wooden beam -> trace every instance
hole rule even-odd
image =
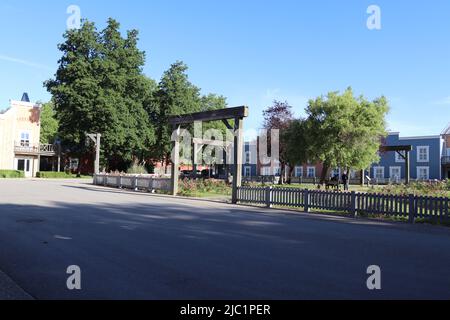
[[[248,107],[243,106],[241,107],[231,108],[209,111],[170,117],[169,120],[170,124],[177,125],[190,124],[197,121],[217,121],[227,119],[233,119],[237,118],[242,119],[248,117],[249,114]]]
[[[179,172],[179,163],[180,143],[179,139],[180,133],[180,126],[173,126],[176,131],[177,135],[175,140],[173,143],[174,146],[172,156],[173,157],[172,162],[172,171],[171,176],[172,184],[171,193],[173,196],[177,196],[178,192],[179,178],[180,173]]]
[[[226,148],[231,145],[233,144],[233,142],[216,140],[207,140],[196,138],[193,139],[193,144],[204,146],[205,145],[221,147]]]
[[[234,131],[233,127],[232,127],[228,121],[228,119],[223,119],[222,121],[227,128],[229,130]]]
[[[235,126],[234,149],[234,162],[233,179],[232,202],[233,204],[237,204],[238,200],[238,188],[242,186],[242,173],[243,151],[244,146],[243,141],[243,119],[238,117],[235,121]]]
[[[380,147],[380,151],[383,152],[400,152],[402,151],[407,152],[411,152],[413,149],[412,145],[405,145],[403,146],[384,146]]]

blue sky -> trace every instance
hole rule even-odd
[[[50,97],[42,86],[42,82],[54,74],[60,54],[57,49],[66,27],[67,7],[72,4],[80,6],[82,16],[103,27],[109,16],[121,22],[123,30],[135,28],[140,31],[140,48],[147,52],[146,74],[156,80],[175,60],[182,60],[188,64],[190,78],[205,94],[211,92],[226,95],[230,106],[246,105],[250,107],[251,115],[246,124],[246,129],[258,129],[262,121],[261,111],[275,99],[288,100],[298,116],[302,114],[308,99],[332,91],[353,87],[356,93],[372,98],[385,94],[390,100],[392,109],[389,118],[389,128],[404,135],[438,135],[450,121],[450,0],[425,1],[335,0],[299,1],[239,1],[235,0],[147,1],[108,1],[0,0],[0,109],[7,107],[9,99],[19,99],[25,90],[33,100],[47,101]],[[368,5],[376,4],[381,8],[382,30],[371,30],[366,27]]]

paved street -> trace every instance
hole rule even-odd
[[[423,298],[450,299],[450,229],[438,227],[397,223],[385,223],[292,213],[282,211],[243,207],[211,202],[180,199],[133,193],[93,186],[87,181],[0,180],[0,269],[22,289],[36,299],[128,299],[340,299]],[[69,291],[66,286],[66,268],[71,265],[79,265],[82,271],[82,291]],[[366,289],[367,269],[371,265],[379,265],[382,270],[382,290],[374,292]]]

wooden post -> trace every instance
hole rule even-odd
[[[409,185],[410,183],[410,152],[408,151],[406,151],[405,158],[406,171],[405,175],[406,179],[406,184]]]
[[[409,223],[415,223],[415,220],[417,209],[415,205],[415,196],[412,194],[410,194],[409,197]]]
[[[96,137],[96,152],[95,169],[95,173],[98,174],[100,173],[100,154],[101,138],[101,134],[97,134]]]
[[[353,191],[351,193],[351,213],[353,216],[353,217],[357,218],[358,215],[356,193],[357,192]]]
[[[173,143],[172,161],[172,165],[171,180],[172,180],[171,193],[174,197],[178,194],[179,176],[179,166],[180,140],[179,142],[180,130],[181,129],[180,125],[176,125],[178,126],[174,126],[174,130],[176,130],[176,137],[174,142]]]
[[[267,209],[268,208],[272,208],[272,191],[273,187],[271,185],[270,187],[266,187],[265,200]]]
[[[243,118],[236,118],[235,121],[234,149],[234,169],[233,179],[232,202],[233,204],[237,204],[238,200],[238,188],[242,186],[242,177],[243,143]]]
[[[361,170],[361,178],[360,176],[361,182],[361,186],[364,187],[365,185],[365,170]]]
[[[304,209],[305,213],[309,213],[310,212],[309,201],[310,200],[309,195],[309,191],[310,190],[306,189],[304,191]]]

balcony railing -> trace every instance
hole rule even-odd
[[[16,154],[29,155],[36,155],[53,156],[57,154],[57,148],[55,145],[47,144],[31,145],[27,143],[15,143],[15,145],[14,150]]]
[[[450,156],[443,156],[442,159],[442,164],[445,165],[449,165],[450,163]]]

